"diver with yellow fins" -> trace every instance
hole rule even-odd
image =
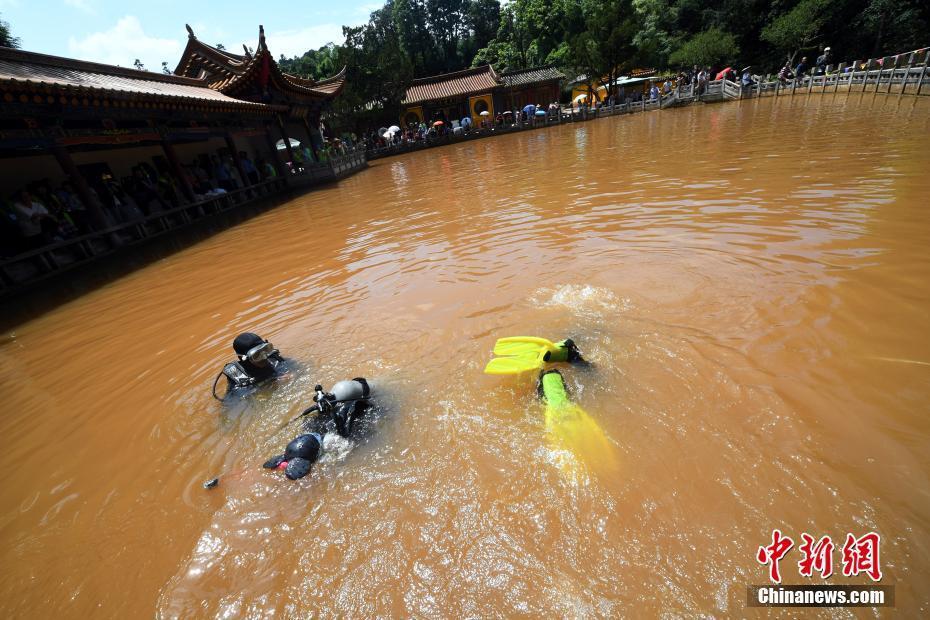
[[[555,343],[543,338],[525,336],[501,338],[495,344],[493,352],[495,356],[485,367],[485,374],[502,375],[520,374],[530,371],[539,371],[538,393],[545,406],[544,414],[546,426],[554,448],[566,450],[582,462],[599,470],[616,471],[616,459],[612,445],[604,432],[594,419],[578,405],[571,401],[562,374],[556,369],[542,370],[546,364],[562,362],[587,365],[575,343],[570,338]],[[571,474],[578,474],[569,463],[563,463],[562,469]]]

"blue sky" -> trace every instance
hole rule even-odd
[[[138,57],[149,70],[160,70],[162,60],[172,69],[176,66],[187,38],[185,23],[190,24],[198,38],[210,44],[222,43],[229,51],[241,53],[243,42],[255,47],[259,23],[264,25],[269,48],[274,55],[292,56],[331,42],[342,42],[341,25],[359,25],[367,21],[369,13],[384,3],[371,0],[261,0],[220,2],[215,0],[153,0],[149,2],[109,0],[0,0],[0,18],[9,23],[13,34],[20,38],[22,48],[26,50],[128,66]]]

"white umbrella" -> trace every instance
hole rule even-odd
[[[289,138],[290,146],[293,148],[299,147],[301,144],[300,142],[292,138]],[[286,149],[283,139],[277,141],[276,146],[277,150],[282,150]]]
[[[488,110],[481,111],[479,115],[483,117],[485,116],[489,116],[490,114]]]
[[[579,102],[580,100],[585,99],[588,97],[588,93],[582,93],[574,98],[573,102]]]
[[[389,127],[387,131],[391,133],[396,133],[400,131],[400,127],[396,126],[397,125],[393,125]]]

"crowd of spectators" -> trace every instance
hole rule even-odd
[[[545,106],[538,104],[528,104],[522,108],[515,108],[499,112],[493,117],[489,111],[479,114],[479,120],[476,124],[470,116],[464,116],[460,119],[450,119],[444,110],[440,110],[427,122],[422,121],[409,123],[403,128],[395,126],[368,131],[363,140],[366,150],[374,150],[397,146],[405,146],[431,143],[455,136],[465,136],[475,133],[488,132],[497,129],[532,126],[546,123],[554,119],[558,119],[562,109],[559,103],[554,102]]]
[[[272,161],[261,156],[253,159],[244,150],[238,153],[238,165],[227,149],[201,155],[189,162],[180,164],[180,177],[171,170],[165,160],[158,158],[140,163],[132,168],[129,175],[118,179],[114,177],[107,166],[101,164],[97,173],[84,173],[89,199],[99,205],[99,215],[92,213],[70,180],[55,184],[49,178],[33,182],[6,197],[0,195],[0,258],[7,258],[94,232],[144,220],[148,217],[176,208],[205,201],[278,176],[278,171]],[[335,157],[354,151],[358,142],[353,134],[346,134],[339,138],[324,138],[322,145],[314,151],[307,143],[295,144],[291,149],[293,160],[284,163],[289,174],[300,174],[310,166],[328,162]]]
[[[146,161],[133,166],[129,175],[117,180],[108,170],[86,179],[90,199],[99,204],[101,221],[93,216],[69,179],[54,185],[48,178],[33,182],[7,197],[0,197],[0,256],[9,257],[93,232],[143,220],[149,216],[178,207],[206,200],[278,175],[275,167],[263,158],[253,161],[244,151],[239,153],[244,179],[229,153],[204,155],[180,167],[192,194],[188,194],[183,182],[170,172],[164,162],[158,167]]]

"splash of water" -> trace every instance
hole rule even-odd
[[[533,295],[531,299],[534,304],[540,307],[566,307],[573,314],[580,317],[588,317],[601,318],[606,313],[624,312],[630,309],[631,303],[629,299],[620,297],[608,289],[587,284],[565,284],[554,288],[540,288]]]

